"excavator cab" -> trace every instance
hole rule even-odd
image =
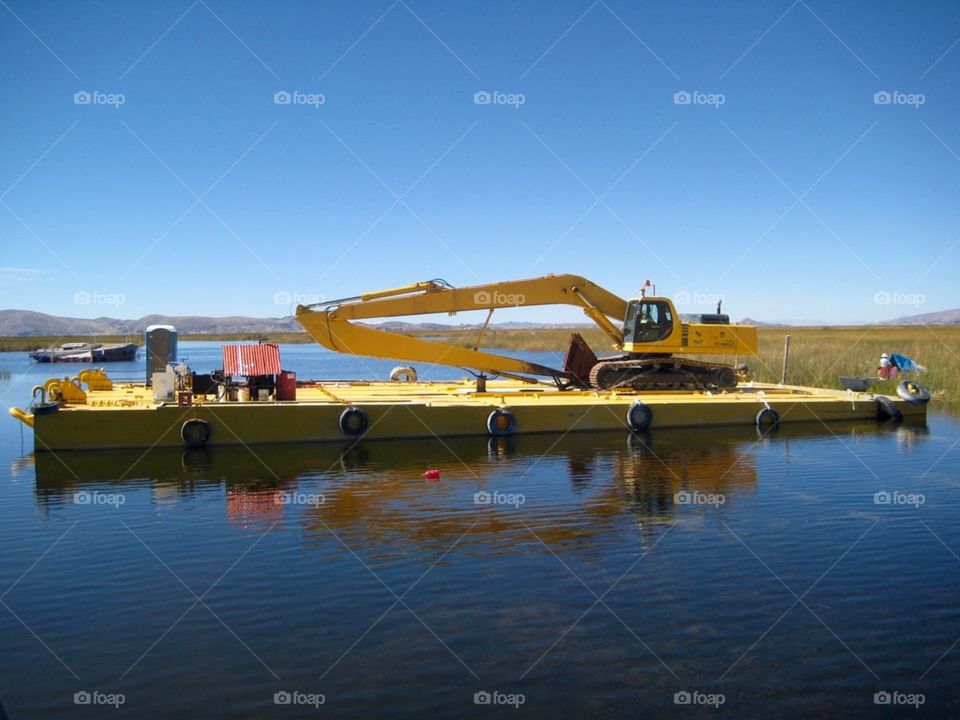
[[[628,343],[650,343],[664,340],[670,336],[674,329],[675,313],[671,301],[655,298],[645,298],[638,300],[630,300],[623,328],[623,340]]]

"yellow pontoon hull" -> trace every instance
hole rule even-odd
[[[368,422],[362,437],[372,439],[429,438],[488,434],[488,418],[497,408],[509,410],[516,422],[512,432],[564,434],[570,432],[628,429],[627,413],[636,400],[651,410],[650,429],[730,425],[755,426],[759,412],[768,407],[776,412],[782,425],[803,422],[825,423],[878,417],[878,395],[837,390],[757,384],[718,394],[689,391],[645,393],[623,392],[562,391],[510,381],[487,381],[487,392],[477,393],[473,380],[458,382],[405,383],[389,382],[316,383],[298,388],[297,402],[208,402],[187,406],[153,401],[150,389],[138,384],[115,384],[109,389],[88,389],[85,404],[67,404],[51,412],[35,415],[14,409],[17,418],[33,427],[37,452],[74,449],[184,447],[183,424],[192,419],[205,421],[210,432],[206,445],[355,441],[341,429],[341,416],[348,407],[361,410]],[[923,422],[927,406],[909,404],[899,398],[886,398],[909,422]]]

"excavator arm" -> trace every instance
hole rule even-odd
[[[617,349],[623,348],[622,332],[610,319],[622,323],[628,306],[627,301],[582,277],[565,274],[457,288],[453,287],[441,280],[433,280],[310,306],[298,306],[295,313],[298,321],[321,345],[341,353],[465,367],[482,372],[526,379],[529,375],[565,378],[566,372],[530,362],[442,342],[427,340],[353,323],[358,320],[477,310],[488,310],[488,315],[477,344],[481,341],[494,310],[504,308],[565,304],[579,307],[607,334]]]

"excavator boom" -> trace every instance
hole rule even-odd
[[[560,380],[568,375],[563,371],[518,359],[356,324],[351,321],[474,310],[488,310],[488,321],[494,309],[564,304],[580,307],[610,338],[616,349],[623,346],[623,334],[610,318],[621,324],[628,308],[627,301],[580,276],[565,274],[457,288],[438,279],[316,305],[296,307],[296,318],[321,345],[341,353],[458,366],[486,373],[514,376],[545,376]]]

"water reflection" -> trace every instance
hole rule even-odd
[[[176,450],[39,453],[13,461],[18,475],[35,462],[37,503],[42,512],[73,501],[76,491],[101,487],[149,488],[151,502],[158,505],[196,501],[201,495],[222,496],[229,524],[258,529],[281,523],[299,523],[307,534],[364,533],[369,541],[446,547],[466,532],[492,543],[535,522],[544,541],[556,549],[621,526],[625,518],[644,531],[670,521],[690,494],[722,498],[725,505],[752,494],[758,482],[756,447],[780,446],[788,458],[792,440],[839,437],[847,446],[879,434],[893,434],[902,450],[908,451],[927,433],[924,428],[852,423],[827,427],[816,424],[785,426],[779,433],[759,439],[751,429],[701,429],[641,434],[597,433],[558,437],[549,435],[486,439],[271,446]],[[523,495],[522,507],[490,507],[476,501],[477,492]],[[429,468],[439,470],[439,482],[425,482],[423,472]],[[579,512],[569,512],[575,496]],[[315,500],[298,502],[307,494]]]
[[[32,453],[12,459],[10,469],[10,476],[15,483],[20,480],[22,476],[26,475],[28,471],[32,471],[35,465],[35,455]]]

